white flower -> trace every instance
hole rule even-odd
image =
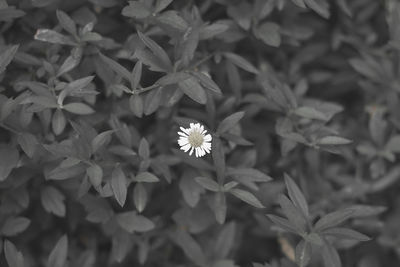
[[[186,128],[180,127],[182,132],[177,132],[180,136],[178,142],[181,147],[181,150],[188,152],[189,150],[189,155],[192,155],[193,151],[195,151],[195,157],[203,157],[206,153],[210,153],[211,149],[211,142],[212,138],[210,134],[205,134],[208,132],[204,128],[204,126],[199,123],[190,123],[190,128]]]

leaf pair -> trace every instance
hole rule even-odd
[[[341,239],[349,239],[359,241],[368,241],[368,237],[356,231],[350,229],[338,227],[338,225],[350,218],[353,214],[354,210],[350,208],[336,211],[327,214],[318,220],[315,224],[311,225],[311,219],[307,202],[302,192],[292,179],[285,173],[285,183],[289,194],[289,198],[283,195],[279,196],[279,203],[287,219],[273,215],[267,215],[271,221],[279,227],[286,231],[294,233],[302,237],[302,239],[295,249],[296,262],[299,266],[303,267],[307,266],[311,258],[312,250],[312,244],[322,248],[322,254],[326,267],[335,266],[340,266],[340,259],[335,248],[327,241],[327,237],[332,236]]]

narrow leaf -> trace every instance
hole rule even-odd
[[[327,242],[326,242],[322,250],[322,257],[324,262],[324,266],[327,267],[340,267],[342,266],[341,261],[339,255],[337,251],[332,245]]]
[[[227,117],[223,120],[221,122],[218,126],[217,131],[218,134],[221,134],[228,131],[232,128],[236,126],[243,117],[245,113],[246,112],[240,111],[242,112],[238,112],[234,113]]]
[[[56,12],[57,18],[61,26],[68,32],[73,35],[75,35],[77,34],[76,25],[75,23],[64,11],[60,10],[56,10]]]
[[[261,202],[251,193],[247,191],[236,188],[234,188],[229,191],[229,192],[234,195],[234,196],[251,205],[257,208],[265,208]]]
[[[117,62],[110,58],[100,53],[100,57],[104,62],[108,66],[115,72],[122,77],[129,81],[131,80],[131,76],[130,72]]]
[[[127,184],[126,177],[120,166],[118,166],[113,170],[112,174],[111,183],[111,187],[115,198],[121,207],[123,207],[125,203],[127,195]]]
[[[103,172],[102,168],[98,165],[96,164],[94,164],[92,165],[86,169],[86,172],[88,176],[90,183],[94,186],[92,187],[97,188],[101,185],[103,177]]]
[[[133,198],[135,206],[139,213],[141,213],[144,209],[146,206],[148,198],[146,189],[142,183],[137,183],[135,187],[134,188],[133,194]]]
[[[317,144],[322,145],[344,145],[352,143],[352,141],[348,139],[342,137],[336,136],[326,136],[317,140]]]
[[[234,64],[238,67],[249,72],[256,74],[260,73],[259,72],[251,63],[242,57],[236,54],[235,54],[227,52],[223,55],[228,59]]]
[[[284,175],[286,186],[287,187],[289,196],[294,205],[300,209],[305,217],[308,218],[309,216],[308,204],[303,194],[299,188],[289,175],[285,173]]]
[[[75,42],[74,42],[68,37],[57,32],[53,30],[47,29],[38,29],[34,37],[37,40],[44,41],[42,42],[47,42],[55,44],[74,45],[75,45]]]
[[[295,206],[286,196],[280,194],[279,199],[279,203],[284,213],[291,223],[296,227],[297,231],[300,234],[304,234],[302,233],[306,232],[306,228],[307,222],[300,210],[300,209]]]
[[[191,78],[181,81],[178,83],[179,87],[182,91],[184,93],[193,100],[201,104],[205,104],[207,101],[207,97],[205,92],[203,88],[197,81],[195,78],[191,77]]]
[[[48,259],[47,263],[47,267],[63,267],[66,262],[68,250],[68,239],[66,235],[63,235],[58,241],[51,252]]]
[[[138,19],[143,19],[151,15],[151,11],[147,6],[142,3],[138,1],[129,1],[129,5],[123,8],[122,13],[123,16],[132,17]]]
[[[323,113],[311,107],[307,107],[303,106],[304,107],[300,107],[294,110],[294,113],[299,116],[302,117],[310,119],[314,119],[318,120],[327,121],[329,118]]]
[[[310,243],[306,242],[305,240],[301,240],[297,246],[296,245],[295,254],[295,260],[299,267],[303,267],[307,266],[311,258],[311,247]]]
[[[111,136],[114,132],[114,130],[107,130],[109,131],[105,131],[97,135],[91,142],[92,151],[95,152],[97,151],[111,140]]]
[[[28,157],[32,158],[35,152],[36,148],[36,147],[38,144],[37,138],[32,134],[26,132],[19,134],[17,140],[22,149]]]
[[[118,223],[122,228],[130,233],[137,232],[146,232],[152,230],[155,226],[153,222],[147,218],[141,215],[135,214],[137,213],[133,211],[131,212],[127,212],[119,214],[118,214],[116,218]]]
[[[0,74],[6,70],[6,68],[10,63],[14,57],[18,49],[19,45],[15,45],[8,48],[0,54]]]
[[[342,209],[344,210],[340,210],[329,213],[325,215],[319,220],[316,222],[315,226],[314,226],[316,230],[321,231],[326,229],[332,227],[336,226],[340,224],[351,217],[353,215],[354,211],[350,209]]]
[[[4,223],[1,229],[1,233],[6,236],[14,236],[24,231],[28,228],[30,224],[30,220],[24,217],[9,217]]]
[[[162,48],[155,42],[150,38],[138,31],[138,34],[140,38],[146,46],[147,47],[151,50],[154,55],[161,60],[166,70],[170,70],[172,68],[172,64],[167,54],[164,50],[163,48]]]
[[[267,216],[274,224],[282,229],[292,233],[298,233],[298,231],[295,226],[294,227],[290,221],[286,219],[275,215],[269,214]]]
[[[63,108],[68,111],[75,114],[83,115],[87,115],[91,114],[95,112],[91,107],[86,104],[76,102],[78,103],[69,103],[64,105]]]
[[[323,235],[333,236],[342,239],[346,239],[360,241],[367,241],[371,239],[367,236],[357,231],[351,229],[339,227],[334,227],[336,228],[331,228],[327,229],[322,232]]]
[[[59,190],[52,186],[45,186],[41,191],[41,201],[42,205],[46,211],[60,217],[65,217],[66,211],[66,209],[64,201],[65,197]]]
[[[153,183],[158,182],[160,181],[158,177],[153,174],[149,172],[141,172],[136,176],[134,180],[137,182]]]
[[[195,180],[196,182],[206,189],[212,191],[217,192],[219,191],[219,187],[218,183],[211,179],[207,177],[196,177]]]
[[[21,252],[17,250],[13,243],[7,240],[5,240],[4,243],[4,251],[5,257],[9,267],[24,267],[24,260],[23,256]]]

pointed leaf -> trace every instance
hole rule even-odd
[[[201,247],[193,237],[185,231],[177,229],[172,234],[171,232],[171,237],[174,241],[184,252],[187,257],[195,263],[200,266],[205,266],[206,260],[206,258],[203,251]]]
[[[293,226],[291,222],[288,220],[284,218],[270,214],[268,214],[267,217],[277,226],[284,230],[297,234],[298,232],[298,231],[295,226]]]
[[[315,11],[317,13],[324,18],[327,19],[330,17],[329,6],[328,2],[327,2],[324,0],[304,0],[307,6],[308,7]]]
[[[217,131],[218,134],[220,134],[224,133],[228,131],[232,128],[236,126],[243,117],[245,113],[246,112],[240,111],[242,112],[238,112],[234,113],[227,117],[223,120],[221,122],[218,126]]]
[[[332,227],[336,226],[340,224],[351,217],[353,215],[354,211],[350,209],[342,209],[344,210],[340,210],[329,213],[325,215],[320,219],[316,222],[315,226],[314,226],[317,231],[321,231],[326,229]]]
[[[144,106],[143,99],[140,95],[136,94],[135,94],[131,96],[129,100],[129,106],[134,115],[140,118],[143,116],[143,108]]]
[[[82,57],[83,50],[79,47],[78,48],[74,48],[71,52],[71,55],[67,57],[63,63],[58,70],[57,75],[58,76],[60,76],[70,71],[76,67],[77,66],[78,66],[81,61]]]
[[[226,56],[225,57],[238,67],[249,72],[256,74],[260,73],[259,72],[251,63],[242,57],[236,54],[235,54],[227,52],[223,54]]]
[[[36,147],[38,144],[37,138],[34,135],[27,132],[25,132],[20,134],[19,134],[17,140],[18,138],[18,143],[21,147],[22,149],[28,157],[32,158],[36,149]]]
[[[83,115],[87,115],[91,114],[95,112],[91,107],[86,104],[76,102],[78,103],[69,103],[64,105],[63,108],[68,111],[75,114]]]
[[[348,139],[342,137],[336,136],[326,136],[319,139],[318,139],[316,143],[319,145],[344,145],[352,143],[352,141]]]
[[[309,216],[308,205],[306,200],[303,194],[299,188],[289,175],[285,173],[284,175],[286,186],[287,187],[289,196],[291,200],[294,204],[296,206],[300,209],[306,218],[310,217]]]
[[[367,241],[371,239],[367,236],[361,233],[351,229],[339,227],[334,227],[336,228],[330,228],[323,231],[322,232],[323,235],[333,236],[342,239],[346,239],[360,241]]]
[[[64,131],[67,122],[62,110],[58,109],[57,108],[52,117],[52,125],[51,123],[52,129],[55,135],[59,135]]]
[[[58,241],[55,245],[49,256],[47,263],[47,267],[63,267],[66,262],[68,250],[68,239],[66,235],[63,235]]]
[[[98,188],[101,184],[103,179],[103,172],[102,168],[98,165],[96,164],[92,164],[91,166],[86,169],[86,172],[90,182],[93,186],[94,188]]]
[[[295,206],[286,196],[280,194],[279,199],[279,203],[284,213],[289,220],[296,228],[298,233],[302,234],[306,232],[306,228],[307,222],[300,210],[300,209]]]
[[[127,195],[127,182],[126,177],[120,166],[118,166],[113,170],[112,174],[111,183],[111,187],[115,198],[121,207],[123,207],[125,203]]]
[[[217,94],[222,94],[221,90],[217,84],[206,74],[202,72],[198,72],[191,72],[192,75],[197,78],[200,83],[206,88],[212,91]]]
[[[272,180],[272,178],[271,177],[256,169],[252,168],[228,168],[226,175],[234,177],[236,180],[238,179],[246,181],[259,182],[268,182]]]
[[[15,45],[8,48],[0,54],[0,74],[6,70],[6,68],[10,63],[14,57],[18,49],[19,45]]]
[[[247,203],[257,208],[265,208],[261,202],[251,193],[247,191],[235,188],[234,188],[229,191],[229,192],[238,198]]]
[[[4,251],[5,257],[9,267],[24,267],[24,260],[23,256],[21,252],[17,250],[13,243],[7,240],[5,240],[4,243]]]
[[[195,180],[196,182],[206,189],[212,191],[217,192],[219,191],[219,187],[218,183],[211,179],[206,177],[196,177]]]
[[[149,115],[156,111],[160,105],[162,94],[162,87],[161,87],[154,89],[151,91],[146,95],[143,107],[143,110],[145,115]]]
[[[234,244],[236,228],[236,224],[233,222],[231,222],[226,225],[223,228],[219,233],[216,239],[216,241],[214,245],[214,249],[213,251],[219,256],[217,257],[222,259],[227,257]]]
[[[296,247],[295,252],[295,260],[297,264],[299,267],[303,267],[307,266],[310,261],[312,252],[310,243],[307,242],[303,240],[301,240]]]
[[[30,224],[30,220],[24,217],[9,217],[4,223],[1,229],[1,233],[6,236],[14,236],[24,231],[28,228]]]
[[[48,212],[60,217],[65,217],[66,211],[66,209],[64,201],[65,197],[59,190],[52,186],[47,186],[41,190],[41,202],[44,209]]]
[[[182,91],[184,93],[193,100],[201,104],[205,104],[207,101],[207,97],[205,92],[203,88],[197,81],[195,78],[191,77],[191,78],[181,81],[178,83],[179,87]]]
[[[224,224],[226,217],[227,207],[226,202],[226,198],[224,193],[222,192],[217,192],[214,197],[213,209],[216,219],[219,224]]]
[[[17,150],[17,149],[10,147],[4,147],[0,148],[0,181],[4,181],[9,175],[13,169],[17,166],[19,159],[19,154]]]
[[[339,255],[337,251],[333,246],[326,242],[322,250],[322,257],[324,262],[324,266],[327,267],[340,267],[342,266],[341,261]]]
[[[149,172],[142,172],[140,173],[133,179],[137,182],[153,183],[158,182],[160,181],[158,177],[153,174]]]
[[[139,60],[138,60],[135,65],[132,71],[131,79],[130,79],[132,90],[136,90],[140,82],[142,74],[142,62]]]
[[[138,182],[134,188],[133,194],[133,198],[135,206],[139,213],[141,213],[144,209],[146,206],[148,198],[147,196],[147,192],[143,184]]]
[[[275,47],[279,47],[281,43],[280,27],[278,24],[271,22],[266,22],[262,24],[257,28],[256,33],[259,39],[260,39],[266,44]]]
[[[114,132],[114,130],[107,130],[109,131],[105,131],[99,134],[91,141],[91,145],[93,153],[97,151],[102,147],[111,141],[111,136]]]
[[[304,107],[300,107],[294,110],[294,113],[299,116],[302,117],[310,119],[314,119],[318,120],[327,121],[329,118],[323,113],[311,107],[307,107],[303,106]]]
[[[38,29],[34,37],[37,41],[38,40],[45,42],[56,44],[75,45],[75,42],[74,42],[68,37],[57,32],[53,30],[47,29]]]
[[[138,31],[138,34],[140,38],[146,46],[146,47],[150,49],[155,56],[159,59],[160,59],[163,64],[163,66],[166,70],[170,70],[172,68],[172,64],[169,58],[169,57],[162,47],[161,47],[155,42],[150,38]]]
[[[76,25],[75,23],[64,11],[60,10],[56,10],[56,12],[57,18],[61,26],[68,32],[73,35],[75,35],[77,34]]]
[[[154,11],[154,12],[158,12],[157,13],[163,10],[170,4],[174,1],[172,0],[157,0],[156,5]]]
[[[149,10],[149,8],[141,2],[137,1],[129,1],[129,5],[124,7],[122,11],[122,15],[124,16],[131,17],[138,19],[143,19],[151,15],[151,10]]]
[[[117,62],[110,58],[100,53],[100,57],[104,62],[108,66],[115,72],[122,77],[129,81],[131,80],[131,75],[129,71]]]
[[[141,215],[136,214],[136,212],[126,212],[117,215],[117,221],[121,227],[130,233],[137,232],[146,232],[152,230],[155,226],[153,222],[147,218]]]

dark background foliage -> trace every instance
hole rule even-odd
[[[135,1],[113,0],[0,0],[0,267],[44,266],[53,267],[127,266],[286,267],[295,266],[358,267],[399,266],[400,241],[399,230],[400,214],[398,154],[400,150],[400,79],[400,4],[395,0],[190,0],[147,0]],[[211,153],[201,159],[181,152],[177,143],[179,126],[186,127],[192,122],[201,122],[213,136]]]

